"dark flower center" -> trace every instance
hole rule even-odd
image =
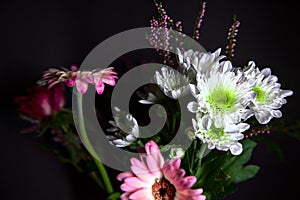
[[[152,194],[155,200],[174,200],[176,191],[176,189],[167,179],[163,178],[159,179],[156,179],[155,183],[152,186]]]

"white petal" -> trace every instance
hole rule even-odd
[[[266,77],[270,75],[271,75],[271,69],[270,68],[266,68],[262,70],[261,73]]]
[[[152,102],[145,100],[140,100],[137,102],[144,104],[154,104],[154,102]]]
[[[193,128],[196,132],[198,128],[197,121],[193,118],[192,118],[192,122]]]
[[[272,116],[276,118],[278,118],[282,117],[282,114],[280,110],[272,110],[271,113]]]
[[[115,140],[112,141],[112,142],[115,146],[120,147],[124,147],[130,145],[130,143],[126,141],[119,139]]]
[[[235,140],[240,140],[244,138],[244,135],[240,133],[239,134],[235,134],[234,136]]]
[[[191,90],[191,94],[192,93],[195,98],[197,94],[198,93],[196,85],[192,84],[189,84]]]
[[[246,120],[255,114],[254,113],[252,110],[248,109],[247,109],[241,114],[241,118]]]
[[[208,115],[207,115],[203,117],[202,120],[202,126],[205,130],[209,130],[211,126],[212,122],[212,121]]]
[[[183,61],[183,56],[180,50],[179,49],[178,47],[177,49],[177,53],[179,60],[179,61],[182,65]]]
[[[280,95],[282,98],[285,97],[293,95],[293,91],[289,90],[280,90]]]
[[[215,127],[217,128],[221,128],[223,124],[223,120],[219,117],[216,117],[214,123]]]
[[[235,144],[231,146],[230,145],[230,150],[233,155],[240,155],[242,153],[243,149],[242,145],[239,143],[237,143]]]
[[[199,106],[197,102],[190,102],[189,104],[188,102],[187,108],[190,112],[195,113],[197,113],[199,110]]]
[[[250,127],[250,125],[246,123],[239,123],[238,125],[240,132],[243,132],[249,129]]]
[[[216,146],[212,143],[208,143],[208,149],[214,149],[215,147]]]
[[[262,124],[266,124],[270,121],[272,117],[269,111],[263,110],[260,111],[255,113],[255,116],[259,123]]]
[[[224,132],[229,133],[238,133],[239,131],[239,127],[237,125],[233,124],[226,124],[225,129],[224,127]]]

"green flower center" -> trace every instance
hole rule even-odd
[[[231,110],[233,105],[236,100],[236,94],[231,90],[227,90],[223,88],[217,88],[207,97],[207,101],[210,105],[212,109],[216,112],[227,112],[227,111]]]
[[[210,129],[207,133],[209,134],[211,139],[219,139],[225,136],[225,133],[223,128],[216,128],[213,124]]]
[[[256,100],[262,104],[265,104],[267,101],[269,96],[267,92],[263,90],[259,87],[254,87],[252,90],[257,93]]]

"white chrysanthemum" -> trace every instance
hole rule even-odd
[[[191,112],[204,114],[209,116],[213,120],[215,128],[227,127],[227,124],[234,124],[238,123],[243,119],[244,115],[247,111],[247,107],[251,100],[255,99],[256,93],[252,89],[254,84],[253,80],[247,80],[241,81],[242,79],[240,75],[228,70],[224,70],[224,72],[217,71],[210,74],[210,77],[202,76],[198,76],[197,81],[197,87],[191,87],[195,97],[197,98],[197,102],[191,102],[188,104],[188,108]],[[231,66],[230,62],[228,60],[226,65]],[[224,69],[231,68],[229,67],[223,67]]]
[[[108,140],[109,138],[110,143],[118,147],[124,147],[129,145],[138,138],[139,134],[139,128],[138,124],[136,120],[131,114],[120,111],[120,109],[116,107],[114,109],[115,114],[114,117],[114,121],[109,121],[109,122],[112,126],[111,128],[107,129],[108,132],[112,132],[115,134],[113,135],[107,135]]]
[[[186,93],[189,89],[189,87],[188,78],[187,78],[178,72],[177,72],[174,70],[168,70],[168,69],[164,67],[161,69],[161,73],[160,74],[157,70],[154,77],[154,79],[155,81],[164,93],[167,96],[173,99],[177,99],[182,95]]]
[[[137,95],[141,98],[139,101],[139,103],[146,104],[155,104],[163,102],[166,99],[165,96],[162,91],[157,88],[156,86],[152,85],[147,85],[143,87],[143,91],[137,91]]]
[[[249,106],[251,110],[252,114],[254,114],[259,123],[263,124],[267,124],[273,117],[279,118],[283,115],[280,110],[278,110],[281,106],[287,102],[284,98],[293,94],[292,90],[284,90],[280,89],[281,84],[277,83],[278,79],[277,76],[271,75],[271,71],[268,67],[260,71],[256,66],[254,62],[249,62],[248,67],[244,71],[247,79],[255,77],[256,81],[256,86],[252,90],[257,94],[255,100],[254,98]]]
[[[215,127],[213,122],[210,117],[207,115],[206,116],[198,118],[197,121],[193,119],[193,125],[195,132],[195,136],[200,139],[203,143],[207,143],[208,145],[208,149],[212,149],[216,148],[217,150],[226,151],[230,150],[233,155],[238,155],[243,151],[243,147],[242,146],[238,141],[244,138],[244,135],[241,133],[250,128],[249,124],[244,123],[232,124],[227,124],[227,128],[221,127],[219,128]]]
[[[216,65],[218,65],[220,60],[226,56],[220,55],[221,51],[220,47],[219,49],[212,53],[210,52],[203,52],[195,51],[191,50],[191,49],[182,53],[178,48],[177,50],[178,58],[179,62],[183,69],[183,72],[191,79],[195,79],[197,74],[204,74],[208,75],[213,67]]]

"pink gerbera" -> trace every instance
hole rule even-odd
[[[204,200],[207,198],[202,194],[204,190],[200,188],[196,189],[191,189],[197,179],[193,176],[185,176],[185,170],[180,169],[181,159],[177,158],[172,159],[165,163],[164,159],[157,144],[153,141],[149,141],[145,146],[146,153],[141,155],[141,160],[134,158],[131,159],[131,169],[133,173],[127,172],[120,173],[117,177],[118,181],[124,181],[120,188],[125,192],[121,196],[121,200]]]

